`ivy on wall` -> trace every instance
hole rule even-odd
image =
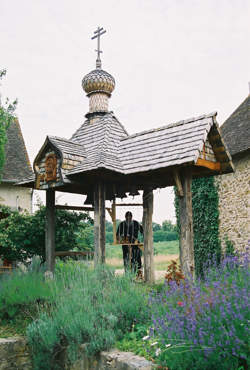
[[[219,237],[219,211],[218,207],[219,197],[217,188],[214,177],[195,179],[192,182],[192,196],[193,218],[194,244],[195,268],[196,276],[202,277],[204,264],[206,264],[211,258],[215,258],[216,262],[219,263],[221,254],[221,245]],[[178,232],[180,227],[179,220],[179,206],[178,197],[175,191],[175,205],[178,228]]]

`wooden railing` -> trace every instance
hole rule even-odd
[[[12,266],[0,266],[0,274],[7,273],[11,273],[12,271]]]

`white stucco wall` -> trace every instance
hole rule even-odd
[[[28,188],[26,188],[18,187],[8,183],[1,183],[0,186],[0,204],[6,205],[12,208],[21,211],[27,210],[30,214],[32,211],[32,189]]]

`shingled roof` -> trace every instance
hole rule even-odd
[[[2,178],[2,182],[8,182],[13,183],[21,180],[24,178],[30,178],[33,174],[31,167],[30,162],[21,130],[18,120],[16,119],[10,126],[7,131],[7,142],[5,146],[5,162],[3,170]]]
[[[71,140],[80,144],[86,149],[86,159],[85,161],[68,172],[70,174],[88,171],[99,168],[104,168],[120,172],[122,171],[122,163],[119,157],[119,147],[121,139],[128,136],[128,134],[122,125],[113,114],[112,112],[107,113],[107,114],[99,116],[93,124],[88,118],[83,124],[74,134],[71,139]]]
[[[155,129],[128,136],[124,129],[118,123],[116,119],[111,115],[105,116],[94,124],[84,123],[80,129],[70,140],[79,140],[85,147],[88,159],[71,170],[67,172],[67,176],[100,168],[110,169],[125,175],[130,174],[144,172],[179,165],[196,163],[203,146],[207,139],[210,129],[214,127],[221,145],[224,146],[223,140],[220,136],[219,128],[215,118],[217,112],[189,119]],[[225,147],[225,152],[224,157],[226,162],[230,162],[230,156]],[[232,169],[229,163],[230,171]]]
[[[250,94],[243,102],[231,115],[224,123],[221,127],[222,134],[227,145],[231,155],[234,156],[250,149]]]
[[[172,124],[158,128],[132,135],[124,139],[122,139],[119,152],[120,157],[125,174],[147,171],[169,166],[185,164],[191,162],[196,162],[203,145],[207,138],[208,133],[213,124],[213,117],[216,113],[211,114],[185,120]]]

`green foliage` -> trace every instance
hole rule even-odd
[[[0,182],[1,180],[2,172],[4,164],[5,158],[5,145],[7,141],[7,137],[6,132],[11,123],[16,119],[14,112],[16,108],[17,103],[17,99],[12,103],[10,103],[8,97],[3,106],[0,101]],[[2,79],[6,74],[6,70],[0,70],[0,82]]]
[[[162,222],[162,230],[168,232],[176,232],[177,230],[177,228],[175,224],[173,224],[171,220],[166,220]]]
[[[130,331],[135,321],[139,324],[149,320],[149,313],[146,302],[146,297],[142,289],[128,275],[120,277],[115,275],[112,271],[101,266],[94,270],[85,267],[85,263],[77,264],[72,270],[67,268],[56,272],[56,281],[63,281],[64,285],[57,289],[55,307],[50,314],[43,314],[27,328],[28,340],[32,350],[35,369],[51,369],[61,368],[60,360],[67,351],[67,356],[71,362],[76,359],[78,346],[82,343],[87,343],[86,350],[90,355],[113,346],[116,340],[120,339],[126,332]]]
[[[227,238],[229,237],[225,238],[225,242],[226,246],[225,255],[228,256],[234,256],[235,254],[235,252],[234,243],[230,240]]]
[[[105,224],[106,228],[106,232],[113,232],[113,223],[112,223],[108,221],[106,221],[106,226]]]
[[[40,255],[45,262],[45,207],[41,207],[35,214],[21,214],[15,211],[11,211],[10,215],[7,218],[0,220],[0,235],[1,255],[5,258],[11,261],[25,261],[35,255]],[[79,247],[78,238],[79,230],[84,230],[92,221],[88,214],[84,213],[79,213],[62,210],[56,210],[56,228],[55,243],[57,251],[63,251],[72,250]],[[84,245],[80,245],[80,249],[84,249]],[[0,211],[3,209],[7,209],[0,207]]]
[[[152,223],[153,232],[161,230],[161,225],[157,223],[153,222]]]
[[[9,275],[1,276],[0,285],[0,322],[3,323],[11,322],[22,313],[25,318],[25,312],[35,313],[33,312],[37,310],[37,304],[44,304],[45,301],[52,301],[52,295],[51,282],[46,282],[41,271],[29,271],[25,272],[18,270]]]
[[[92,224],[89,223],[85,226],[87,227],[81,227],[77,234],[77,237],[78,249],[86,251],[93,251],[94,249],[94,229]]]
[[[207,178],[194,179],[192,183],[192,196],[193,218],[194,242],[195,265],[195,269],[197,276],[203,276],[203,270],[204,266],[211,257],[214,256],[219,264],[221,253],[221,246],[219,238],[219,228],[218,191],[215,182],[214,177],[209,177]],[[179,208],[178,199],[176,195],[175,200],[176,214],[178,226],[179,229]]]
[[[158,230],[153,233],[153,238],[154,242],[170,241],[177,240],[178,240],[178,233],[175,231],[166,231]]]

